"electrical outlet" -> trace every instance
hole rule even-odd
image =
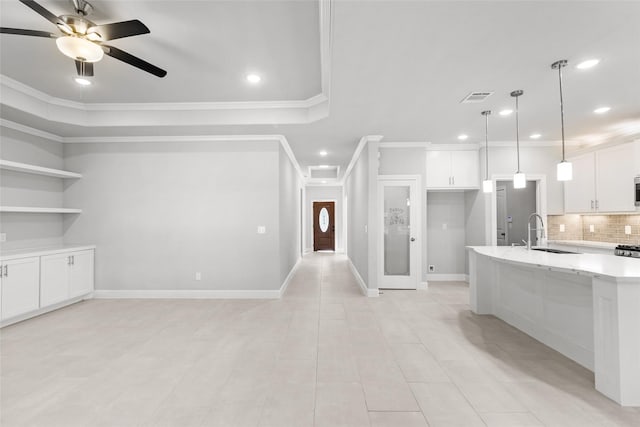
[[[265,234],[266,232],[266,227],[264,226],[258,226],[257,229],[257,233],[260,234]]]
[[[595,231],[595,227],[592,223],[590,226],[589,224],[589,231],[592,233],[596,232]]]
[[[6,242],[6,233],[0,233],[0,242]]]
[[[201,279],[201,272],[196,272],[195,275],[195,279],[196,281],[200,281]]]
[[[428,268],[429,272],[435,272],[435,266],[433,265],[429,265]]]
[[[631,226],[629,225],[625,225],[625,229],[624,230],[626,235],[630,235],[631,233]]]
[[[447,223],[443,223],[442,226],[442,230],[447,230],[448,226]]]
[[[560,224],[559,227],[559,231],[561,232],[565,232],[565,224]]]

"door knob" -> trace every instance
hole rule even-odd
[[[410,240],[411,242],[415,241],[415,238],[411,237]]]

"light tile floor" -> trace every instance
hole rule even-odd
[[[469,310],[466,283],[432,283],[429,291],[386,291],[378,298],[364,298],[361,293],[343,255],[313,254],[306,257],[282,300],[90,300],[1,330],[1,426],[117,427],[121,426],[320,427],[507,426],[640,426],[640,408],[622,408],[594,390],[592,373],[494,317],[473,315]]]

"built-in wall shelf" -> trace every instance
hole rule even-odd
[[[27,173],[61,178],[70,179],[82,178],[82,175],[78,173],[68,171],[49,168],[28,164],[0,159],[0,169],[8,170]]]
[[[27,207],[5,206],[0,206],[0,212],[9,213],[52,213],[73,214],[77,214],[82,213],[82,209],[68,208],[59,208],[37,207]]]

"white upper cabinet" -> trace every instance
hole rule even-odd
[[[477,150],[437,150],[426,152],[426,189],[479,189],[479,159]]]
[[[640,141],[616,146],[589,153],[569,159],[573,164],[573,180],[564,183],[565,207],[565,213],[616,212],[635,212],[634,199],[634,177],[640,174]]]
[[[564,182],[565,213],[578,213],[591,212],[595,211],[596,194],[595,157],[595,153],[590,153],[570,159],[573,169],[573,180]]]
[[[597,209],[602,212],[635,212],[634,195],[635,188],[634,183],[634,178],[638,173],[638,166],[640,163],[640,153],[638,149],[638,143],[633,144],[626,144],[609,148],[597,152],[597,172],[596,191],[598,204]]]

